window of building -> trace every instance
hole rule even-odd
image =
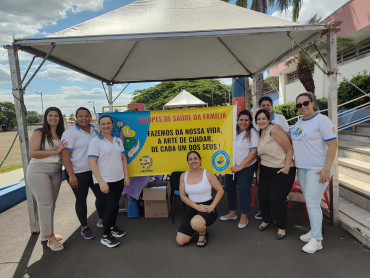
[[[339,52],[338,51],[337,60],[338,63],[342,63],[353,58],[358,57],[367,53],[370,52],[370,38],[367,39],[360,42],[358,43],[362,45],[361,46],[360,48],[348,48],[343,50]]]
[[[298,75],[297,71],[294,71],[294,72],[287,74],[287,82],[288,84],[293,82],[297,80],[298,80]]]

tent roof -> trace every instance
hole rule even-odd
[[[177,96],[172,99],[166,104],[165,103],[164,108],[174,108],[185,107],[204,106],[208,104],[204,102],[191,94],[185,90],[182,90]]]
[[[286,34],[288,32],[298,43],[305,44],[321,35],[322,31],[328,28],[323,25],[301,25],[216,0],[139,0],[108,13],[43,38],[14,40],[14,44],[20,49],[43,58],[55,47],[47,59],[107,83],[139,82],[222,77],[245,76],[261,72],[298,51]]]

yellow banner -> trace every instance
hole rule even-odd
[[[202,161],[202,168],[209,170],[216,174],[222,174],[231,173],[233,147],[234,127],[233,121],[234,111],[233,106],[222,106],[218,107],[154,111],[115,113],[110,114],[113,118],[117,132],[123,136],[126,153],[128,159],[130,176],[143,176],[169,174],[174,171],[185,171],[189,169],[186,159],[187,153],[192,150],[196,151],[201,155]]]

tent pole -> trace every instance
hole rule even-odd
[[[113,112],[113,108],[112,93],[112,84],[107,84],[108,88],[108,98],[109,108],[109,112],[111,113]]]
[[[12,87],[14,99],[16,114],[21,153],[25,183],[29,217],[31,233],[36,233],[40,232],[39,226],[39,222],[37,210],[37,204],[35,200],[32,195],[27,183],[26,176],[27,169],[29,162],[29,152],[28,154],[29,142],[26,118],[26,109],[24,103],[24,91],[22,87],[21,77],[19,65],[18,52],[17,48],[13,44],[13,47],[8,47],[8,54],[10,70],[11,73]]]
[[[327,61],[328,73],[327,81],[328,87],[328,109],[329,117],[333,123],[335,130],[338,134],[338,124],[337,103],[338,102],[337,91],[338,86],[337,81],[337,36],[335,32],[329,31],[327,37],[328,57]],[[333,167],[333,171],[332,178],[333,182],[331,195],[332,197],[331,207],[331,211],[333,216],[331,220],[331,224],[335,226],[339,226],[339,187],[338,164],[338,151],[334,160]]]

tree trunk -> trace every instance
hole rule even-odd
[[[316,110],[317,112],[319,108],[317,104],[315,92],[315,87],[311,66],[306,57],[304,59],[300,59],[300,60],[297,65],[297,72],[298,78],[304,87],[306,91],[311,93],[313,98],[315,111]]]
[[[263,84],[264,86],[263,78],[263,74],[261,73],[262,74],[258,74],[253,77],[253,84],[252,88],[253,98],[253,108],[254,116],[257,111],[259,106],[258,103],[260,99],[263,95]]]

